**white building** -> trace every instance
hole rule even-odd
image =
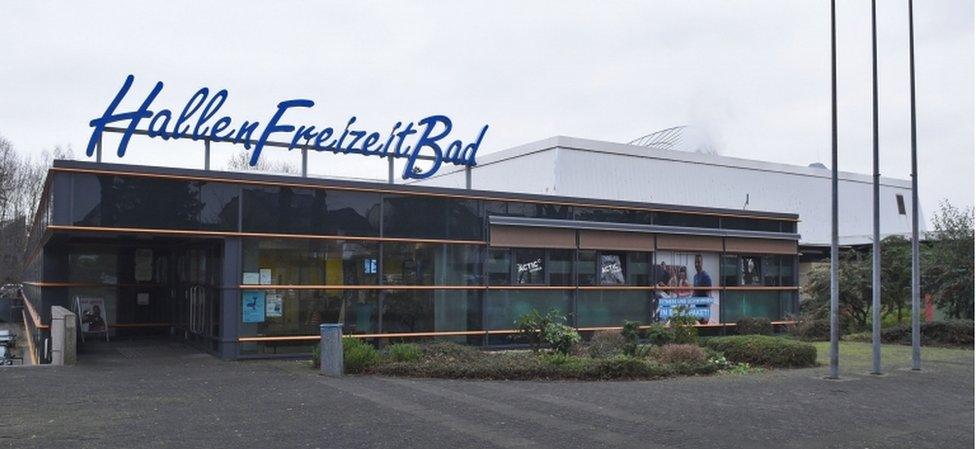
[[[817,253],[816,248],[830,245],[830,170],[822,167],[806,167],[722,156],[560,136],[480,156],[476,167],[469,170],[446,166],[436,175],[418,182],[427,185],[463,188],[467,186],[474,189],[654,203],[788,213],[799,214],[800,246],[808,252]],[[872,180],[870,175],[842,172],[839,176],[840,208],[840,241],[842,245],[870,244],[872,231]],[[881,235],[908,234],[911,230],[911,198],[910,181],[883,177],[881,181]]]

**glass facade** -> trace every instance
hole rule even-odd
[[[703,325],[729,323],[746,316],[764,316],[778,321],[797,313],[796,255],[711,253],[577,248],[571,238],[568,244],[492,246],[490,216],[791,233],[796,229],[793,219],[770,217],[729,217],[704,211],[664,211],[546,199],[465,197],[464,191],[432,193],[410,187],[381,185],[301,186],[252,181],[180,179],[174,177],[55,172],[59,182],[68,184],[71,198],[55,197],[41,213],[41,222],[85,228],[140,228],[146,239],[114,235],[85,244],[86,237],[69,235],[68,242],[50,243],[35,260],[34,277],[67,283],[66,287],[29,288],[29,295],[53,299],[39,304],[65,303],[75,296],[100,296],[112,302],[113,321],[120,324],[164,321],[194,329],[196,295],[204,295],[209,337],[230,357],[307,352],[321,322],[341,322],[346,334],[401,339],[438,337],[482,344],[506,343],[517,318],[533,310],[557,310],[580,328],[620,326],[625,320],[646,323],[667,319],[671,307],[690,304]],[[180,231],[187,234],[156,233],[152,230]]]

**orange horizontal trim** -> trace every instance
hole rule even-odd
[[[118,323],[116,324],[109,324],[108,327],[113,328],[136,328],[159,327],[167,327],[172,326],[172,323]]]
[[[152,288],[163,287],[163,284],[115,284],[95,283],[73,282],[23,282],[23,284],[39,287],[67,287],[82,288],[86,287],[91,288],[113,288],[117,287],[134,288],[139,287]]]
[[[71,232],[91,232],[152,234],[167,235],[218,237],[263,238],[313,239],[322,240],[365,241],[388,242],[417,243],[431,243],[487,245],[486,241],[472,240],[432,239],[410,238],[345,236],[306,234],[267,233],[227,231],[186,230],[147,228],[107,227],[65,225],[49,225],[48,229],[52,231]]]
[[[241,284],[238,289],[247,290],[572,290],[577,289],[591,291],[612,290],[663,291],[686,290],[698,290],[721,291],[727,290],[744,291],[791,290],[799,290],[798,286],[776,286],[766,287],[762,286],[720,287],[665,287],[621,285],[556,286],[544,285],[402,285],[389,284],[379,285],[372,284],[368,285],[301,285],[289,284],[267,285]]]
[[[238,287],[243,290],[482,290],[486,288],[485,286],[473,285],[469,286],[461,285],[264,285],[242,284]]]
[[[428,332],[398,333],[360,334],[347,334],[342,337],[357,338],[400,338],[423,337],[438,337],[480,335],[515,334],[519,330],[509,329],[496,330],[460,331]],[[295,336],[267,336],[239,337],[238,342],[264,342],[287,341],[315,341],[320,339],[320,335],[297,335]],[[585,332],[607,330],[622,330],[621,326],[615,327],[591,327],[577,328],[578,331]],[[693,327],[735,327],[736,323],[719,323],[717,324],[697,324]],[[795,324],[797,321],[773,321],[773,325]],[[642,325],[640,329],[647,329],[651,325]]]
[[[800,286],[728,286],[723,288],[724,290],[729,291],[780,291],[799,290]]]
[[[163,179],[189,180],[196,181],[251,185],[288,187],[310,189],[320,189],[381,193],[403,195],[472,199],[508,202],[516,202],[598,208],[621,210],[634,210],[654,212],[668,212],[695,215],[731,217],[779,221],[799,221],[798,218],[772,217],[716,212],[690,211],[662,208],[638,207],[632,207],[565,201],[547,201],[498,197],[486,195],[470,195],[429,192],[407,191],[375,187],[371,188],[327,185],[317,185],[279,181],[264,181],[235,179],[216,176],[198,176],[132,172],[117,170],[87,169],[60,167],[52,167],[50,171],[98,174]]]

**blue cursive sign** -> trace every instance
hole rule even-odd
[[[137,131],[139,122],[148,119],[147,136],[166,140],[188,138],[194,140],[205,139],[215,142],[242,143],[247,150],[253,146],[249,164],[256,165],[263,149],[275,133],[291,134],[289,151],[301,145],[311,146],[315,151],[330,151],[334,153],[355,153],[370,156],[407,158],[402,177],[420,179],[429,177],[439,169],[442,163],[469,166],[476,166],[476,155],[489,126],[483,126],[475,139],[469,143],[448,139],[453,124],[447,116],[432,115],[414,122],[397,122],[388,133],[374,132],[354,128],[356,117],[351,117],[343,129],[290,124],[282,118],[289,109],[314,107],[314,101],[306,99],[293,99],[280,102],[271,118],[262,127],[259,121],[244,121],[237,126],[235,121],[226,115],[214,120],[228,96],[228,91],[223,89],[213,94],[205,87],[198,90],[189,100],[178,115],[168,109],[150,110],[150,106],[162,90],[163,82],[157,82],[137,110],[121,112],[117,111],[119,105],[128,92],[134,80],[134,75],[128,75],[123,85],[102,116],[91,121],[90,126],[94,128],[86,152],[88,156],[92,155],[106,128],[115,123],[127,123],[118,147],[117,155],[123,158],[131,136]],[[422,155],[432,160],[431,166],[425,170],[415,164]],[[259,134],[257,140],[252,139],[255,133]]]

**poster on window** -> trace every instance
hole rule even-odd
[[[268,294],[266,297],[266,317],[282,317],[283,311],[283,296],[280,294]]]
[[[265,304],[266,294],[262,291],[247,291],[242,293],[242,322],[247,323],[261,323],[265,321],[266,308]]]
[[[761,259],[757,256],[744,256],[740,258],[740,277],[742,285],[762,285],[761,268]]]
[[[528,284],[537,283],[540,278],[543,274],[543,269],[544,267],[542,258],[538,258],[526,261],[519,261],[516,265],[517,284]]]
[[[600,284],[605,285],[620,285],[625,284],[623,265],[620,255],[614,254],[601,254]]]
[[[719,260],[718,254],[697,252],[659,251],[656,256],[657,263],[652,270],[652,280],[659,289],[656,293],[658,301],[657,313],[659,321],[666,321],[680,311],[695,317],[702,324],[715,324],[719,322],[719,292],[711,287],[717,287]]]

